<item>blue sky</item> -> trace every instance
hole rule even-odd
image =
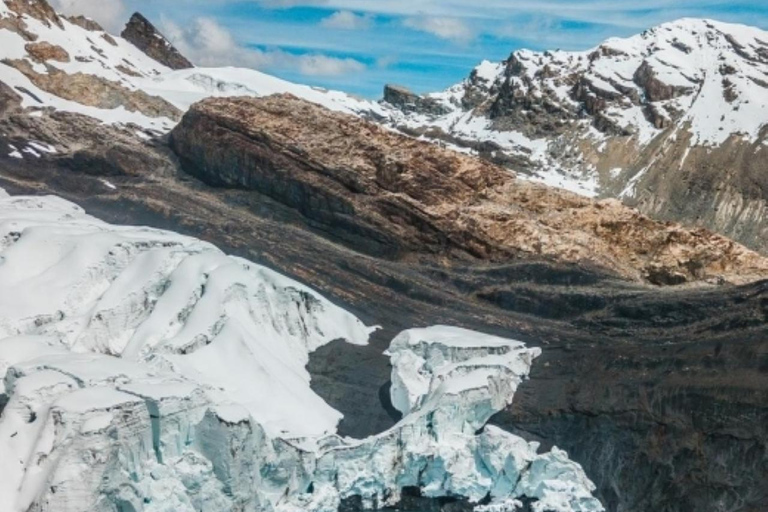
[[[502,60],[518,48],[579,50],[592,47],[608,37],[632,35],[659,23],[683,17],[704,17],[753,25],[768,29],[768,0],[709,1],[705,0],[648,0],[643,2],[620,0],[304,0],[53,0],[57,7],[90,15],[116,31],[132,11],[139,10],[152,20],[195,62],[202,65],[226,64],[254,67],[289,80],[343,90],[372,98],[379,97],[384,83],[398,83],[419,92],[440,90],[466,77],[471,69],[483,59]]]

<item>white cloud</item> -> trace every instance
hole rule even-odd
[[[321,25],[328,28],[347,30],[363,30],[370,27],[372,22],[372,16],[368,15],[358,15],[351,11],[343,10],[345,11],[338,11],[321,21]]]
[[[295,55],[279,50],[263,50],[247,48],[239,44],[227,29],[211,18],[200,17],[184,28],[171,21],[163,19],[161,24],[165,35],[179,51],[195,63],[204,66],[239,66],[260,69],[264,68],[294,70],[308,76],[330,76],[365,71],[365,64],[350,58],[341,59],[320,54]]]
[[[183,28],[172,21],[162,18],[161,23],[163,33],[179,51],[198,65],[207,66],[246,65],[252,67],[259,67],[264,64],[259,57],[258,52],[251,52],[238,44],[227,29],[218,24],[214,19],[199,17],[190,24]]]
[[[258,3],[266,7],[275,8],[285,8],[297,6],[304,6],[319,5],[326,4],[329,0],[257,0],[257,4]]]
[[[118,35],[128,20],[127,11],[123,0],[51,0],[52,7],[59,12],[68,15],[82,15],[90,18],[96,21],[104,27],[107,31]]]
[[[385,69],[390,67],[398,62],[398,57],[394,55],[385,55],[380,57],[376,61],[376,66],[381,69]]]
[[[360,72],[366,69],[365,65],[358,61],[350,58],[341,59],[319,54],[313,55],[294,56],[298,63],[299,70],[302,74],[316,76],[323,76],[338,75],[356,72]]]
[[[423,17],[418,17],[406,18],[403,22],[406,27],[417,30],[429,33],[443,39],[459,42],[466,42],[473,38],[474,34],[468,25],[463,21],[457,18],[437,17]]]

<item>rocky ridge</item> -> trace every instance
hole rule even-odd
[[[145,129],[168,131],[182,111],[166,99],[145,90],[149,80],[170,70],[149,57],[124,39],[111,36],[99,26],[84,18],[67,18],[59,15],[44,0],[0,3],[0,37],[4,43],[0,58],[0,80],[22,97],[22,107],[31,110],[54,109],[58,111],[84,114],[109,124],[133,124]]]
[[[289,92],[322,105],[397,127],[409,135],[431,139],[515,170],[519,176],[592,196],[617,198],[654,218],[705,227],[728,236],[756,250],[763,251],[766,211],[763,191],[764,111],[765,33],[756,29],[703,20],[681,20],[651,29],[630,39],[613,39],[588,52],[514,52],[506,62],[480,64],[465,81],[441,93],[419,96],[396,86],[386,86],[384,102],[377,104],[340,93],[296,85],[250,70],[189,68],[174,72],[156,61],[174,57],[148,56],[124,38],[110,36],[89,20],[58,16],[44,0],[3,4],[0,29],[17,39],[7,46],[0,75],[5,83],[22,93],[24,108],[50,108],[89,115],[109,124],[136,124],[143,128],[167,133],[192,102],[209,96],[264,95]],[[128,34],[157,34],[136,17]],[[170,49],[163,38],[154,35],[147,40]]]
[[[629,280],[665,284],[708,281],[747,282],[768,276],[768,260],[724,238],[702,230],[687,230],[678,225],[657,223],[614,201],[594,201],[568,192],[516,179],[513,174],[498,166],[392,132],[349,115],[334,113],[293,96],[272,96],[264,99],[230,98],[209,99],[193,105],[170,135],[170,144],[188,171],[210,185],[236,187],[258,191],[291,207],[334,233],[342,242],[377,256],[404,258],[416,253],[501,262],[533,257],[597,267]]]
[[[167,67],[175,70],[193,68],[193,64],[185,57],[156,29],[154,25],[141,14],[136,11],[131,17],[125,28],[121,33],[121,37],[125,39],[152,58]]]

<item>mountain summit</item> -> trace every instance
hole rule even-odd
[[[141,14],[136,11],[131,17],[121,34],[121,36],[158,62],[173,70],[193,68],[193,64],[185,57],[158,31],[154,25]]]
[[[404,109],[392,122],[407,131],[470,148],[531,178],[591,196],[616,197],[654,216],[705,226],[733,237],[757,249],[768,250],[768,181],[768,147],[768,33],[756,28],[701,19],[683,19],[656,27],[628,39],[610,39],[590,50],[581,52],[552,52],[514,51],[504,63],[483,62],[461,83],[425,98],[451,112],[434,116],[435,110]]]

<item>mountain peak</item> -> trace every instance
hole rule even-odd
[[[121,35],[125,39],[141,50],[150,57],[162,64],[174,70],[193,68],[193,64],[176,49],[148,19],[138,12],[134,12]]]

